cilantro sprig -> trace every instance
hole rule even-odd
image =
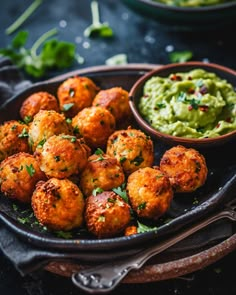
[[[20,68],[22,68],[27,74],[32,76],[36,78],[40,78],[46,75],[49,70],[66,68],[71,66],[74,62],[76,53],[75,52],[76,48],[75,44],[54,39],[49,39],[57,34],[58,32],[56,28],[54,28],[46,32],[38,38],[30,49],[25,47],[28,39],[28,31],[20,31],[13,39],[11,44],[6,48],[0,48],[0,54],[7,56]],[[42,45],[42,49],[38,54],[37,52]]]
[[[84,32],[84,36],[87,37],[94,37],[96,36],[108,38],[113,36],[113,31],[111,27],[109,26],[108,22],[105,22],[101,23],[100,18],[98,6],[98,2],[94,0],[91,3],[92,22],[92,24],[85,29]]]

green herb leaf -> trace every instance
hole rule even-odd
[[[143,224],[138,221],[137,220],[138,225],[137,232],[139,233],[143,233],[155,230],[159,229],[156,227],[150,227]]]
[[[100,20],[98,5],[98,2],[96,1],[92,1],[91,4],[92,22],[92,24],[85,29],[84,32],[84,36],[87,37],[94,37],[98,36],[101,37],[108,38],[113,36],[113,31],[107,22],[101,23]]]
[[[193,53],[190,51],[178,51],[180,52],[174,51],[176,52],[170,52],[169,54],[169,58],[172,63],[178,63],[185,62],[189,60],[193,57]]]
[[[92,192],[92,195],[95,196],[98,194],[102,193],[104,190],[103,189],[98,187],[99,188],[95,188]]]
[[[31,178],[33,175],[34,175],[36,171],[35,170],[32,164],[31,163],[29,167],[28,165],[25,166],[27,171]]]
[[[24,69],[26,73],[36,78],[44,77],[48,71],[55,69],[60,69],[70,67],[75,59],[76,54],[75,52],[76,48],[74,44],[62,41],[58,41],[57,39],[47,40],[56,34],[57,34],[57,29],[54,28],[40,36],[33,45],[31,49],[27,49],[25,46],[28,37],[28,33],[24,31],[19,32],[13,40],[11,44],[8,48],[0,48],[0,54],[7,56],[20,68]],[[41,52],[37,55],[37,50],[42,46]]]
[[[111,190],[117,194],[122,197],[123,200],[127,203],[128,203],[128,198],[126,190],[123,186],[115,188],[114,188]]]

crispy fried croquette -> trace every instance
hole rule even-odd
[[[91,195],[85,199],[85,219],[88,231],[99,238],[107,238],[116,236],[123,233],[123,232],[128,225],[131,219],[131,215],[130,208],[129,204],[124,201],[121,197],[112,191],[105,191],[100,193],[95,196]]]
[[[30,203],[33,191],[34,191],[36,183],[41,180],[45,180],[46,178],[45,174],[41,171],[37,162],[33,155],[24,152],[20,152],[10,156],[0,163],[0,182],[1,192],[6,196],[12,199],[15,199],[21,202],[26,203]]]
[[[160,168],[169,178],[172,186],[175,192],[187,193],[192,192],[203,185],[207,178],[208,170],[204,156],[196,150],[192,148],[188,148],[181,145],[179,145],[171,148],[164,153],[160,161]]]
[[[126,175],[128,175],[140,168],[147,167],[147,166],[152,167],[154,160],[154,146],[152,141],[149,136],[148,136],[140,130],[129,127],[125,130],[117,130],[108,138],[106,152],[109,155],[116,158],[121,164]]]
[[[138,217],[149,219],[156,220],[164,214],[169,209],[171,202],[173,198],[173,191],[169,180],[167,176],[157,167],[144,167],[146,168],[141,168],[129,175],[127,183],[127,192],[132,209],[137,213]]]
[[[116,120],[117,126],[118,129],[125,128],[127,128],[131,121],[132,115],[131,109],[129,103],[129,95],[128,91],[127,91],[121,87],[113,87],[108,89],[102,90],[100,90],[95,97],[92,104],[94,106],[101,106],[107,108],[114,116]]]
[[[42,147],[38,146],[35,153],[36,158],[42,171],[46,174],[48,178],[55,177],[60,179],[67,178],[73,175],[81,172],[85,167],[87,163],[88,156],[88,152],[84,145],[74,136],[63,134],[58,135],[53,135],[46,141]]]
[[[99,90],[100,89],[90,78],[86,77],[79,76],[75,76],[67,79],[59,85],[57,92],[57,96],[59,101],[60,110],[65,113],[66,117],[70,117],[71,118],[84,108],[92,105],[92,101]]]
[[[0,127],[0,162],[9,156],[19,152],[29,152],[30,150],[28,142],[28,126],[15,120],[11,120],[9,121],[5,121]]]
[[[82,136],[87,144],[93,149],[100,147],[104,148],[106,145],[108,137],[115,131],[116,124],[114,116],[106,109],[102,107],[97,107],[93,106],[91,107],[85,108],[79,112],[76,116],[72,118],[72,125],[74,132],[78,137]]]
[[[49,180],[45,181],[41,181],[37,183],[36,188],[33,193],[31,202],[34,213],[38,221],[44,226],[51,230],[62,230],[67,231],[79,227],[83,224],[84,220],[83,216],[84,212],[84,207],[85,203],[84,200],[83,195],[78,186],[69,180],[65,179],[50,178]]]
[[[34,118],[29,127],[29,139],[28,137],[30,147],[33,152],[35,151],[38,145],[40,146],[44,144],[44,143],[50,136],[64,133],[65,134],[70,134],[71,132],[70,128],[66,121],[64,114],[61,114],[53,110],[40,110],[34,117]]]
[[[99,148],[95,153],[88,158],[88,162],[85,168],[82,172],[80,178],[80,187],[84,195],[87,197],[92,194],[92,191],[97,188],[100,188],[107,191],[120,186],[125,182],[125,175],[123,171],[122,167],[116,158],[107,155]]]
[[[25,99],[22,104],[20,110],[20,115],[23,121],[28,122],[32,121],[35,114],[39,112],[39,110],[53,110],[57,112],[61,111],[59,110],[59,104],[56,97],[53,95],[45,91],[40,91],[32,94]]]

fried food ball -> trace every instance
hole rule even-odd
[[[106,155],[102,150],[98,149],[95,154],[91,155],[88,159],[88,162],[85,168],[82,172],[80,178],[80,187],[84,195],[87,197],[92,194],[93,190],[97,188],[100,188],[107,191],[120,186],[125,182],[125,175],[123,171],[122,167],[116,158]]]
[[[88,152],[84,144],[81,144],[79,140],[74,136],[63,134],[59,135],[53,135],[45,142],[43,146],[38,146],[34,154],[37,160],[42,171],[44,171],[48,178],[55,177],[61,179],[70,177],[71,175],[80,173],[85,167],[87,163],[88,156]]]
[[[70,128],[66,121],[64,114],[61,114],[53,110],[40,110],[34,117],[34,118],[29,127],[29,139],[28,137],[30,147],[33,152],[35,151],[38,145],[43,145],[44,143],[50,136],[64,133],[65,134],[70,134],[71,132]]]
[[[167,150],[163,155],[160,161],[160,168],[169,178],[172,186],[175,192],[187,193],[192,192],[203,185],[207,179],[208,169],[206,163],[205,157],[196,150],[192,148],[188,148],[181,145],[177,145]]]
[[[97,196],[91,195],[85,199],[85,219],[88,231],[99,238],[107,238],[116,236],[122,233],[128,225],[131,219],[130,206],[118,195],[112,191],[105,191],[96,195]]]
[[[90,78],[86,77],[79,76],[75,76],[67,79],[59,86],[57,91],[57,95],[59,102],[60,110],[65,113],[66,117],[70,117],[71,118],[84,108],[92,105],[92,101],[99,90],[100,89]]]
[[[95,97],[92,104],[94,106],[101,106],[107,108],[114,116],[116,120],[117,125],[117,129],[126,128],[130,125],[131,121],[132,115],[131,109],[129,103],[129,95],[128,91],[127,91],[121,87],[114,87],[108,89],[102,90],[101,89]]]
[[[127,192],[132,209],[136,212],[138,217],[149,219],[156,220],[165,213],[169,209],[171,202],[173,198],[173,191],[169,180],[167,176],[157,167],[144,167],[146,168],[141,168],[129,175],[127,182]]]
[[[9,121],[5,121],[0,127],[0,162],[9,156],[19,152],[29,152],[30,150],[28,142],[28,126],[19,122],[15,120],[11,120]]]
[[[22,104],[20,110],[20,115],[23,121],[27,122],[27,123],[32,121],[35,114],[39,112],[39,110],[55,110],[56,112],[60,112],[59,105],[59,104],[56,97],[46,91],[40,91],[32,94],[25,99]]]
[[[31,204],[35,215],[38,221],[49,229],[52,230],[60,230],[67,231],[81,226],[84,221],[84,216],[83,218],[85,204],[83,195],[78,186],[68,179],[63,179],[51,178],[46,181],[41,181],[37,183],[36,188],[33,194]]]
[[[154,146],[152,141],[149,136],[148,136],[140,130],[129,127],[125,130],[117,130],[108,138],[106,152],[109,155],[116,158],[121,164],[126,175],[128,175],[135,171],[139,169],[147,166],[152,167],[154,160]]]
[[[76,116],[72,118],[72,126],[74,130],[74,134],[76,134],[83,137],[86,143],[93,149],[95,149],[99,147],[104,148],[106,145],[108,137],[115,131],[116,124],[114,116],[106,108],[100,107],[90,106],[92,107],[85,108],[79,112]]]
[[[15,199],[21,202],[26,203],[30,203],[33,191],[34,191],[36,183],[41,180],[45,180],[46,178],[45,174],[41,171],[37,162],[33,155],[24,152],[20,152],[10,156],[0,163],[0,180],[1,192],[6,196],[12,199]]]

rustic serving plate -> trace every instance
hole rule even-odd
[[[67,275],[76,270],[81,268],[81,264],[94,263],[127,256],[135,253],[150,243],[158,242],[174,234],[207,216],[214,211],[223,208],[225,203],[235,197],[236,191],[236,159],[234,155],[235,142],[212,150],[201,150],[206,159],[209,170],[209,174],[205,185],[193,194],[179,194],[175,196],[170,209],[157,225],[159,229],[126,237],[122,236],[108,239],[96,239],[83,230],[72,232],[72,236],[66,239],[44,229],[35,223],[31,208],[25,205],[18,204],[0,195],[0,219],[19,239],[33,247],[51,252],[59,252],[72,257],[76,256],[80,263],[61,262],[55,261],[48,265],[47,270]],[[35,84],[4,103],[0,109],[0,123],[10,119],[19,119],[18,111],[25,97],[39,90],[46,90],[54,94],[59,84],[68,77],[76,75],[84,75],[93,79],[100,87],[105,89],[115,86],[120,86],[129,90],[138,79],[158,65],[131,64],[131,65],[114,67],[102,66],[75,71],[48,81]],[[210,263],[224,256],[236,247],[235,228],[233,228],[227,236],[217,235],[209,238],[207,231],[203,231],[204,243],[196,243],[196,240],[189,240],[187,248],[179,248],[175,255],[161,256],[161,260],[154,260],[154,264],[146,266],[153,275],[149,279],[144,275],[145,269],[130,274],[126,282],[151,281],[174,276],[174,271],[163,276],[159,275],[161,271],[159,265],[164,263],[167,268],[174,264],[172,259],[179,261],[179,267],[185,258],[185,264],[191,265],[188,270],[194,270],[201,266],[194,262],[195,256],[201,255],[202,265]],[[164,143],[157,141],[155,145],[155,161],[157,165],[161,156],[168,147]],[[175,275],[180,275],[188,269],[183,269]],[[137,273],[140,279],[134,274]],[[65,265],[69,265],[68,270]]]

